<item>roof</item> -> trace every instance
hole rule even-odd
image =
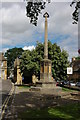
[[[73,67],[73,71],[80,71],[80,60],[76,60],[72,62],[70,66]]]
[[[3,53],[0,53],[0,61],[6,61],[6,60]]]

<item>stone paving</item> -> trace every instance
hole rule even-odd
[[[39,109],[43,109],[45,108],[59,106],[65,104],[63,105],[70,103],[80,102],[80,98],[71,96],[70,92],[65,92],[67,93],[63,92],[61,93],[61,97],[60,97],[53,95],[45,94],[47,95],[43,94],[40,94],[40,92],[32,92],[28,90],[30,89],[26,88],[22,88],[16,87],[15,93],[13,98],[12,103],[9,107],[8,105],[8,109],[5,115],[5,116],[4,120],[18,120],[18,113],[20,113],[28,109],[37,109],[35,108]]]

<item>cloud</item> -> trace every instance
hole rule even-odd
[[[31,45],[33,46],[25,46],[24,45],[23,50],[30,50],[30,51],[36,48],[34,47],[36,46]]]
[[[1,2],[23,2],[23,0],[1,0]],[[72,2],[72,0],[49,0],[52,2]],[[30,1],[34,2],[32,1],[37,1],[35,0],[27,0],[28,2]],[[41,1],[43,0],[36,0],[40,2]],[[42,1],[46,2],[46,0],[44,0]]]
[[[56,42],[53,40],[56,40],[57,44],[61,46],[61,48],[63,48],[67,50],[69,53],[71,59],[72,55],[72,52],[76,54],[74,55],[77,55],[78,35],[78,25],[73,25],[72,22],[72,14],[74,10],[73,7],[70,7],[70,2],[55,2],[46,5],[46,9],[44,10],[42,10],[42,14],[39,15],[38,24],[38,26],[36,27],[33,25],[29,23],[29,18],[26,17],[26,4],[24,3],[16,2],[10,3],[12,2],[4,2],[2,5],[2,9],[0,9],[0,14],[2,10],[2,22],[0,18],[0,27],[2,23],[2,41],[3,39],[2,46],[5,48],[18,46],[22,47],[24,46],[26,47],[31,46],[35,46],[36,42],[36,41],[43,42],[44,40],[44,25],[45,19],[43,18],[43,14],[47,11],[48,11],[50,16],[48,20],[48,38],[52,43]],[[62,36],[61,38],[59,37]]]
[[[32,26],[29,24],[29,21],[26,16],[25,9],[25,4],[23,4],[21,5],[20,3],[18,4],[19,3],[15,4],[17,3],[13,4],[13,6],[8,8],[5,7],[3,3],[2,12],[2,23],[3,31],[1,32],[6,33],[14,33],[12,34],[24,33],[26,31],[30,30]],[[7,3],[9,5],[12,3]],[[22,6],[24,5],[24,7]]]
[[[26,16],[25,8],[25,4],[23,3],[3,3],[2,8],[2,29],[3,27],[2,31],[3,37],[2,35],[3,41],[3,46],[5,45],[14,46],[27,43],[31,41],[35,41],[31,38],[33,38],[33,34],[35,29],[33,29],[33,27],[29,22],[29,20]]]
[[[1,52],[5,53],[9,48],[0,48],[0,52]]]
[[[1,0],[1,2],[23,2],[23,0]]]
[[[2,51],[4,53],[10,48],[3,48]]]
[[[70,2],[68,3],[64,2],[66,3],[62,3],[58,2],[60,3],[55,3],[52,5],[53,4],[48,4],[46,10],[44,10],[44,14],[48,9],[48,12],[50,16],[48,19],[48,37],[49,41],[51,39],[53,43],[54,43],[56,39],[57,44],[61,46],[61,48],[66,50],[69,54],[69,59],[70,59],[74,56],[78,56],[78,51],[77,53],[78,49],[78,25],[73,25],[72,22],[73,21],[72,18],[72,14],[74,10],[71,6],[70,8]],[[41,25],[40,33],[41,31],[44,32],[44,18],[41,22],[41,18],[39,21],[39,26]],[[41,23],[43,24],[40,24]]]
[[[60,45],[61,49],[63,49],[67,51],[69,55],[69,60],[73,57],[77,57],[78,55],[78,44],[75,44],[79,42],[76,40],[74,42],[72,38],[68,38],[64,40],[63,40],[57,44]]]

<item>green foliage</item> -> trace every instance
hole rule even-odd
[[[38,75],[39,67],[39,57],[36,51],[35,50],[31,51],[27,50],[28,51],[24,51],[21,57],[21,62],[20,67],[21,71],[23,74],[23,76],[32,76],[33,74]]]
[[[6,54],[5,52],[5,57],[7,57],[7,61],[8,71],[8,76],[10,72],[11,71],[9,70],[14,68],[14,62],[17,57],[21,57],[20,56],[24,50],[21,48],[15,48],[17,47],[7,50]]]
[[[70,90],[72,89],[62,87],[62,91],[65,92],[77,92],[77,90]]]
[[[30,23],[34,24],[36,27],[37,24],[38,16],[41,12],[41,10],[45,8],[45,2],[28,2],[26,7],[27,15],[26,13],[27,17],[31,18],[30,19]]]
[[[80,56],[75,58],[76,60],[80,60]]]
[[[49,40],[48,43],[48,50],[49,52],[48,57],[52,62],[52,74],[53,78],[55,78],[57,80],[66,80],[67,76],[66,70],[67,72],[67,66],[69,66],[68,57],[68,55],[66,51],[64,50],[61,51],[60,47],[55,43],[56,44],[52,44]],[[34,74],[39,77],[40,75],[40,62],[44,57],[44,44],[37,42],[37,44],[35,50],[29,51],[28,50],[23,52],[21,59],[21,63],[20,65],[21,71],[25,77],[26,74],[26,76],[28,75],[30,76]]]
[[[56,44],[51,44],[50,40],[48,43],[49,45],[48,51],[49,49],[49,55],[48,55],[50,60],[52,61],[52,72],[53,78],[55,78],[57,80],[66,80],[67,76],[67,66],[69,65],[68,60],[68,55],[66,51],[64,50],[61,51],[60,47],[55,43]]]
[[[71,4],[70,5],[71,7],[74,3],[75,5],[75,9],[72,15],[73,16],[73,20],[74,20],[73,24],[77,24],[79,19],[79,16],[80,12],[79,14],[80,4],[80,0],[79,1],[75,0],[73,0]]]
[[[50,3],[50,0],[46,0],[46,1],[45,3],[44,0],[38,1],[34,0],[34,2],[32,1],[26,0],[27,3],[26,8],[26,16],[30,18],[30,23],[31,23],[36,26],[37,26],[37,23],[38,17],[42,10],[45,9],[46,2],[47,2]]]
[[[26,0],[27,5],[26,6],[26,16],[30,18],[30,23],[31,23],[36,26],[37,26],[37,23],[38,17],[42,10],[46,8],[46,3],[51,3],[51,0],[46,0],[44,3],[44,0],[39,1],[41,2],[38,1],[38,2],[35,0],[34,1],[34,3],[32,0],[32,2],[28,0]],[[74,0],[72,0],[71,4],[70,5],[71,7],[74,3],[75,4],[75,8],[73,13],[72,14],[73,17],[72,17],[74,21],[73,24],[77,24],[78,23],[79,15],[80,1]]]

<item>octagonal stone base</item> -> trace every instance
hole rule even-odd
[[[35,88],[33,85],[30,89],[30,91],[36,91],[41,93],[42,94],[50,94],[60,96],[62,94],[60,94],[62,90],[62,88],[58,86],[56,86],[56,82],[55,81],[51,82],[43,82],[39,81],[37,82]]]
[[[52,64],[51,60],[47,59],[43,59],[41,62],[40,71],[40,81],[36,82],[36,86],[34,87],[33,85],[30,89],[30,91],[37,91],[43,94],[51,94],[60,95],[62,89],[61,88],[61,87],[56,86],[56,82],[52,79],[52,71],[51,73],[52,69],[51,71],[52,65]]]
[[[51,71],[52,64],[51,60],[47,59],[43,59],[41,62],[40,69],[40,81],[43,82],[52,82],[52,69]]]

